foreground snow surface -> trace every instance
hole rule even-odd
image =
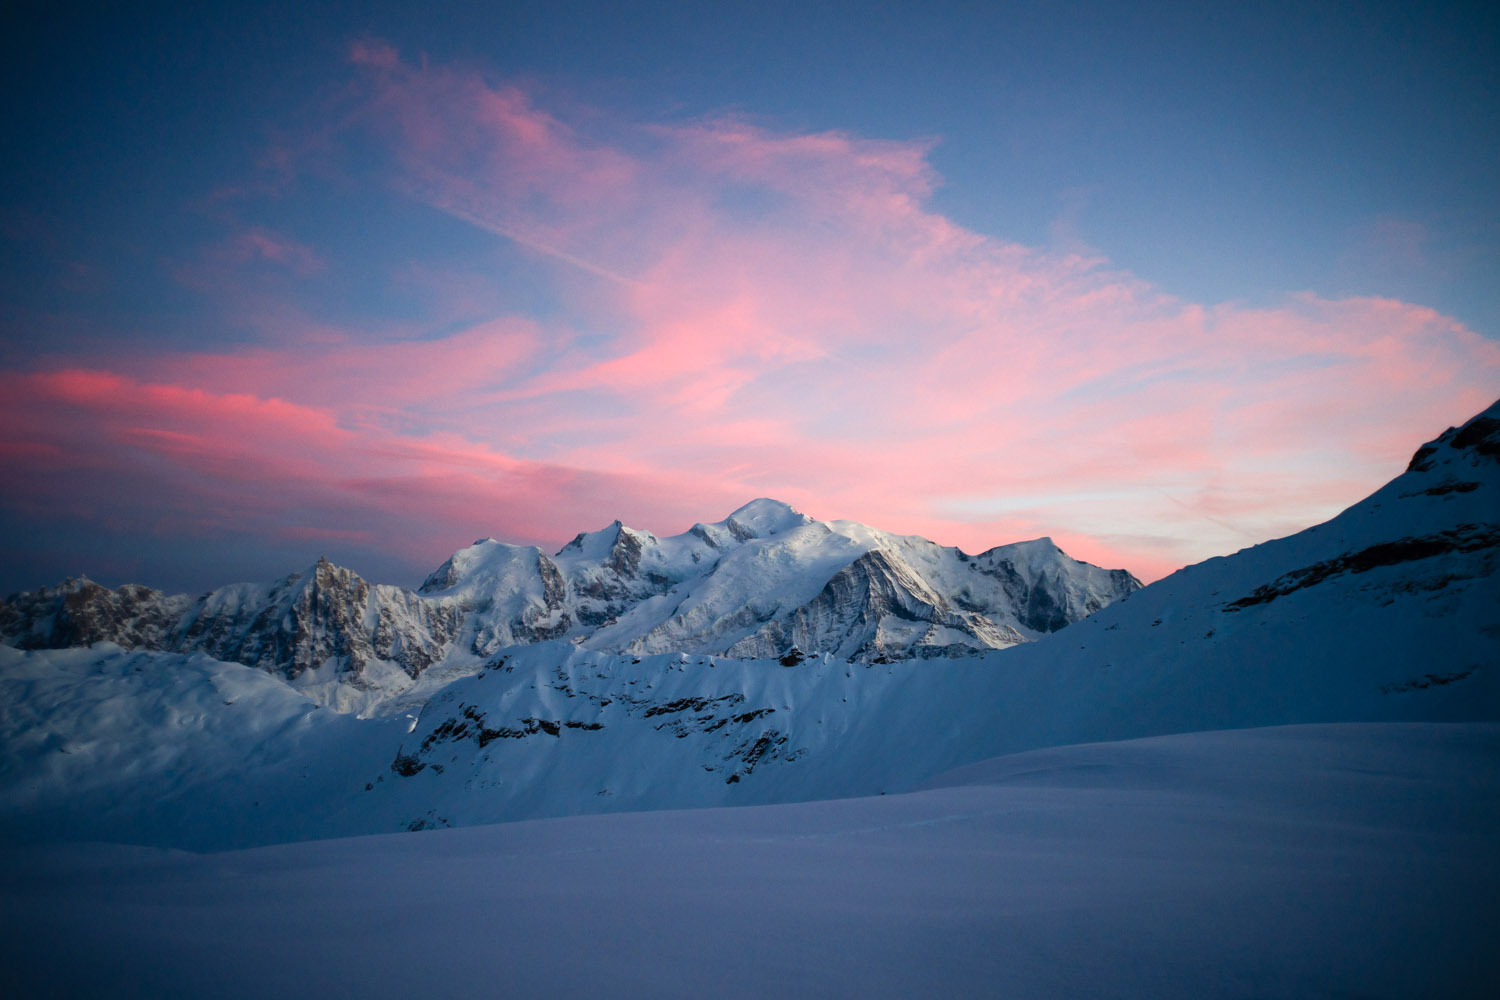
[[[1483,996],[1500,978],[1500,724],[1381,724],[1302,726],[1192,734],[1033,751],[970,765],[909,794],[788,805],[594,816],[283,845],[205,855],[93,844],[0,850],[0,955],[9,996],[758,996]]]

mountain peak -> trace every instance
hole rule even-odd
[[[562,557],[571,553],[596,560],[604,559],[616,544],[623,532],[628,530],[621,520],[616,519],[606,526],[591,532],[581,532],[559,550],[553,558]]]
[[[1407,472],[1429,472],[1438,464],[1446,464],[1457,457],[1469,462],[1500,461],[1500,400],[1459,427],[1451,427],[1435,440],[1423,445],[1413,456],[1407,468]],[[1444,444],[1450,451],[1443,451]]]
[[[768,498],[759,498],[746,503],[731,514],[725,521],[726,526],[738,527],[749,537],[763,538],[811,523],[811,519],[783,502]]]

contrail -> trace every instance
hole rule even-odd
[[[1257,543],[1266,540],[1236,526],[1205,513],[1172,496],[1161,488],[1152,486],[1151,489],[1178,506],[1201,518]]]
[[[430,198],[423,198],[427,203],[448,214],[535,251],[562,261],[585,271],[628,287],[639,288],[645,287],[641,282],[617,273],[505,226],[448,203]]]

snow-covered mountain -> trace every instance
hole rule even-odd
[[[274,674],[324,704],[341,711],[366,711],[388,695],[409,689],[416,678],[450,653],[464,615],[458,606],[427,600],[399,587],[370,584],[351,571],[320,560],[313,567],[269,585],[235,584],[192,599],[131,584],[111,590],[84,578],[71,578],[57,587],[16,595],[0,606],[0,634],[7,644],[26,649],[70,648],[104,642],[126,649],[204,653],[219,660],[242,664]]]
[[[681,535],[662,538],[620,524],[577,536],[551,558],[537,548],[510,546],[488,538],[459,551],[425,581],[419,593],[478,613],[470,648],[484,658],[509,645],[564,638],[595,651],[638,654],[670,652],[757,658],[819,652],[854,661],[957,656],[1010,646],[1066,626],[1140,587],[1124,570],[1106,570],[1068,558],[1048,538],[1002,546],[973,557],[919,537],[895,535],[849,521],[818,522],[774,500],[759,499],[714,524],[699,523]]]
[[[631,617],[568,637],[496,648],[472,676],[429,669],[378,718],[360,719],[330,711],[276,675],[206,656],[120,647],[0,652],[0,839],[97,839],[212,847],[593,812],[794,801],[898,791],[956,766],[1031,748],[1214,729],[1344,721],[1500,720],[1500,411],[1500,404],[1420,450],[1405,474],[1326,524],[1179,572],[1053,635],[981,657],[856,662],[828,653],[749,659],[685,652],[628,654],[588,646]],[[489,573],[511,573],[484,542],[455,556],[420,600],[462,609]],[[624,532],[606,533],[554,561],[570,595],[623,579],[603,566]],[[453,645],[472,650],[474,622],[501,617],[469,607]],[[793,541],[812,525],[755,535],[768,546]],[[666,545],[640,544],[639,580]],[[734,551],[753,559],[760,548],[742,538]],[[150,619],[119,612],[143,631]],[[642,634],[625,628],[618,649]],[[711,593],[699,577],[686,590]]]
[[[271,585],[237,584],[194,599],[131,585],[112,590],[80,578],[0,603],[0,638],[23,649],[63,648],[107,641],[128,649],[199,653],[273,672],[335,709],[371,712],[436,665],[440,679],[476,672],[511,646],[561,639],[602,652],[641,654],[666,652],[772,658],[824,653],[857,662],[962,656],[1015,645],[1074,622],[1140,587],[1134,576],[1072,560],[1046,538],[998,547],[974,557],[918,537],[889,534],[851,521],[817,522],[779,502],[761,498],[714,524],[698,524],[679,536],[661,538],[620,524],[578,536],[555,554],[485,539],[456,552],[416,592],[375,584],[325,561]]]

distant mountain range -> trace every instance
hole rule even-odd
[[[78,584],[15,598],[5,606],[0,661],[0,842],[100,840],[208,848],[594,812],[827,799],[908,789],[948,769],[1026,749],[1163,734],[1293,723],[1500,720],[1500,403],[1417,451],[1405,473],[1326,524],[1190,567],[1136,592],[1129,576],[1072,562],[1043,540],[972,556],[846,523],[820,524],[767,500],[668,540],[616,526],[578,538],[555,556],[485,540],[457,553],[415,593],[372,585],[324,563],[272,587],[228,587],[198,600]],[[379,709],[371,719],[328,709]]]
[[[455,553],[416,591],[372,583],[325,560],[270,585],[236,584],[193,598],[130,585],[111,590],[83,578],[15,596],[0,605],[0,640],[21,649],[66,648],[107,641],[128,649],[207,654],[279,675],[338,710],[372,711],[435,666],[447,677],[477,671],[513,646],[559,639],[600,652],[640,654],[671,652],[751,658],[801,657],[822,653],[857,662],[963,656],[1011,646],[1056,631],[1141,587],[1125,570],[1106,570],[1069,558],[1047,538],[1002,546],[973,557],[918,537],[895,535],[849,521],[817,522],[783,503],[761,498],[714,524],[697,523],[686,533],[664,539],[620,524],[578,535],[557,553],[485,539]]]

